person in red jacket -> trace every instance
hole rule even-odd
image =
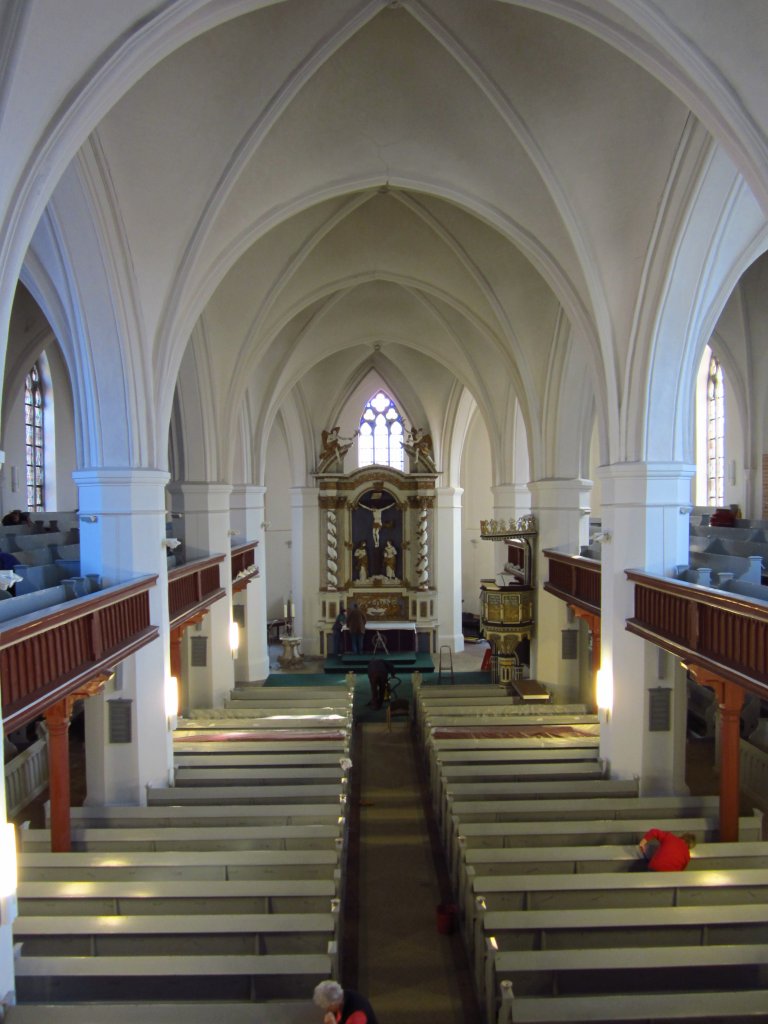
[[[691,833],[685,833],[680,836],[654,828],[648,831],[640,841],[639,848],[647,862],[647,869],[653,871],[681,871],[686,868],[690,860],[690,851],[696,846],[696,837]]]

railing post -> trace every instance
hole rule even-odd
[[[739,837],[740,782],[739,777],[740,735],[740,716],[745,692],[741,687],[696,665],[688,665],[689,672],[698,684],[713,689],[718,703],[720,718],[720,823],[719,838],[721,842],[737,842]]]
[[[65,852],[71,850],[70,778],[68,734],[71,716],[71,700],[64,698],[44,712],[48,735],[49,781],[51,844],[51,852]]]

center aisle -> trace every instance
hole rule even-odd
[[[475,999],[464,948],[459,933],[447,936],[437,932],[435,907],[448,897],[446,866],[434,830],[423,773],[411,737],[410,722],[396,719],[389,733],[385,724],[375,723],[356,725],[354,757],[358,782],[352,797],[349,872],[350,887],[347,913],[351,922],[344,955],[346,967],[344,982],[368,996],[382,1024],[411,1024],[415,1021],[439,1021],[443,1024],[480,1024],[481,1018]]]

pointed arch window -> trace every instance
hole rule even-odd
[[[402,471],[404,467],[404,454],[402,446],[403,434],[403,420],[395,404],[389,395],[380,389],[367,403],[360,420],[358,447],[358,467],[374,464],[385,465]]]
[[[44,394],[39,364],[35,363],[27,375],[25,381],[25,433],[27,505],[29,511],[38,511],[44,509],[44,468],[45,464],[44,439]]]
[[[707,410],[706,414],[707,434],[707,505],[721,507],[724,502],[725,433],[725,388],[723,371],[718,359],[713,353],[710,358],[707,380]]]

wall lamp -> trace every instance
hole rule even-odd
[[[238,653],[240,641],[240,631],[238,623],[231,619],[229,627],[229,644],[233,659],[236,659]]]
[[[94,514],[80,514],[77,519],[81,522],[94,523],[98,521],[98,516]]]
[[[178,548],[182,543],[180,539],[172,537],[165,537],[162,542],[166,548],[172,551]]]
[[[612,533],[609,531],[605,531],[597,534],[590,539],[591,543],[597,542],[606,543],[610,543],[612,540]]]

